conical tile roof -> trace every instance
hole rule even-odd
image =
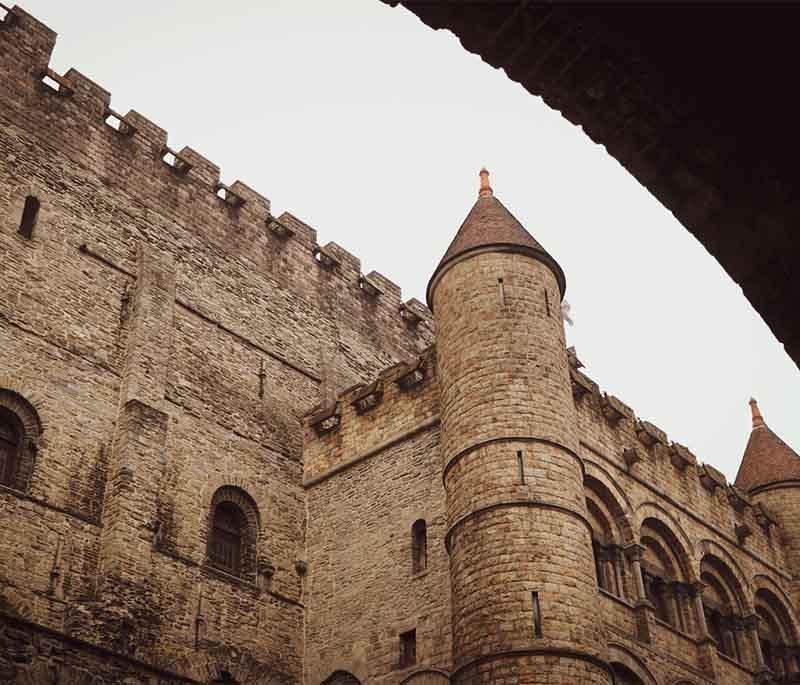
[[[488,181],[489,172],[482,168],[480,173],[481,185],[478,199],[466,217],[430,280],[427,294],[428,304],[432,308],[432,286],[438,275],[451,263],[468,253],[494,247],[528,252],[547,264],[553,271],[558,282],[562,297],[565,290],[565,280],[563,272],[560,267],[541,245],[494,195]]]
[[[750,491],[763,486],[779,482],[794,480],[800,481],[800,456],[770,429],[765,422],[755,399],[750,399],[752,415],[752,430],[739,469],[735,482],[736,486],[745,491]]]

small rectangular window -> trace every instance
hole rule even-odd
[[[426,522],[421,519],[412,524],[412,573],[420,573],[427,568],[427,529]]]
[[[18,233],[26,239],[32,239],[33,233],[36,223],[40,206],[40,201],[34,196],[30,195],[26,197],[24,205]]]
[[[400,668],[405,668],[413,665],[417,663],[416,642],[416,629],[400,634],[400,653],[399,664]]]
[[[541,612],[539,600],[539,593],[535,591],[531,593],[532,597],[533,626],[535,638],[542,638],[542,629]]]
[[[520,483],[525,485],[524,459],[522,450],[517,451],[517,456],[519,475]]]

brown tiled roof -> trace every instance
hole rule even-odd
[[[428,288],[428,305],[432,306],[431,295],[431,284],[445,265],[465,253],[482,248],[491,247],[516,247],[537,253],[553,270],[558,281],[562,297],[565,289],[564,275],[557,263],[498,199],[493,194],[487,179],[489,173],[482,169],[481,176],[482,182],[480,195],[462,224],[431,278]]]
[[[751,399],[751,407],[753,414],[753,428],[740,465],[735,484],[740,489],[750,491],[761,486],[788,480],[800,480],[800,456],[784,442],[766,425],[755,401]]]

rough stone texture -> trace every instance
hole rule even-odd
[[[361,275],[359,261],[333,242],[320,248],[314,230],[292,215],[270,216],[269,201],[239,181],[215,192],[219,168],[188,147],[178,152],[176,168],[161,161],[167,133],[134,111],[127,114],[119,131],[103,122],[110,95],[76,71],[55,77],[60,93],[41,84],[55,34],[17,7],[0,26],[0,404],[22,425],[21,468],[0,496],[0,683],[222,683],[611,683],[661,685],[790,681],[797,676],[800,507],[793,482],[744,492],[577,369],[577,354],[565,350],[557,267],[543,254],[492,248],[454,256],[432,282],[438,337],[434,346],[432,314],[380,274]],[[255,542],[239,577],[212,567],[207,557],[211,513],[224,492],[247,508]],[[427,523],[427,564],[421,572],[412,565],[412,526],[421,519]],[[16,230],[28,195],[42,203],[30,240]],[[416,630],[416,663],[400,664],[400,635]],[[768,665],[756,632],[774,643]]]
[[[55,33],[17,7],[0,24],[0,346],[0,403],[16,413],[34,416],[40,427],[25,424],[31,468],[13,488],[0,487],[0,604],[4,613],[23,622],[11,632],[23,643],[20,654],[0,647],[3,678],[27,682],[38,669],[52,669],[83,668],[104,682],[143,681],[207,682],[226,671],[239,682],[302,682],[306,506],[302,482],[302,413],[334,390],[370,378],[388,365],[415,356],[432,341],[430,316],[413,325],[400,316],[400,289],[377,272],[368,277],[382,292],[370,295],[359,285],[360,261],[332,242],[322,249],[337,262],[326,266],[315,257],[316,232],[288,213],[278,218],[286,235],[270,229],[269,201],[237,181],[224,200],[214,192],[220,169],[191,149],[178,152],[192,167],[185,175],[161,160],[167,133],[135,111],[127,114],[120,132],[104,122],[110,94],[73,69],[59,79],[60,93],[39,81],[55,41]],[[237,579],[209,566],[206,556],[212,496],[225,485],[246,491],[258,507],[257,572]],[[42,205],[30,241],[17,233],[26,196],[35,195]],[[57,656],[65,651],[75,654],[74,664]],[[245,202],[234,207],[233,193]]]

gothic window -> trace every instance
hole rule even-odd
[[[245,578],[252,581],[256,580],[256,548],[259,524],[258,513],[255,503],[243,490],[232,486],[225,486],[216,491],[212,499],[208,535],[208,561],[210,565],[229,574]]]
[[[412,527],[412,569],[413,573],[419,573],[423,571],[427,568],[427,526],[425,521],[421,519],[415,522]]]
[[[29,194],[25,200],[23,211],[18,232],[22,236],[27,239],[32,238],[40,207],[40,201],[35,197]]]
[[[412,630],[407,632],[400,634],[400,644],[399,667],[404,668],[412,666],[417,663],[416,642],[416,631]]]
[[[12,412],[0,406],[0,483],[12,487],[15,483],[17,468],[18,456],[22,436],[18,419]]]

